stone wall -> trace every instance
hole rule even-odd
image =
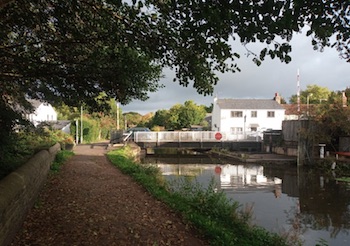
[[[5,246],[10,244],[17,232],[21,227],[24,220],[29,210],[34,204],[37,198],[39,192],[46,180],[51,164],[60,148],[60,144],[56,144],[49,149],[40,151],[35,155],[26,163],[15,171],[10,174],[0,181],[0,245]]]
[[[281,147],[272,147],[272,151],[270,152],[283,155],[292,156],[297,156],[298,150],[297,148]],[[268,152],[267,150],[266,152]]]

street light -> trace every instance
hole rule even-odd
[[[117,110],[116,114],[117,112],[117,130],[119,130],[119,102],[118,101],[114,102],[116,103]]]
[[[307,116],[309,116],[309,98],[314,94],[310,93],[307,95]]]

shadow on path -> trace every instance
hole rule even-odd
[[[151,197],[148,192],[133,181],[130,177],[123,174],[109,162],[105,154],[111,149],[107,142],[90,145],[79,145],[74,148],[75,155],[65,163],[59,173],[50,175],[44,188],[40,194],[36,205],[30,212],[12,245],[127,245],[206,245],[191,227],[182,222],[178,215],[172,212],[167,206]]]

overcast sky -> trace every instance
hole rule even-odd
[[[192,100],[197,104],[202,104],[208,106],[213,102],[214,94],[221,98],[247,98],[264,99],[273,98],[276,92],[288,101],[290,96],[297,93],[297,74],[298,68],[300,75],[300,86],[301,90],[305,89],[307,85],[314,84],[327,88],[333,91],[343,90],[350,85],[350,64],[343,59],[339,58],[339,54],[335,49],[327,48],[322,52],[314,51],[309,38],[301,35],[295,35],[292,41],[292,61],[288,64],[282,63],[277,59],[272,60],[267,57],[259,68],[252,61],[252,56],[246,58],[246,52],[244,47],[238,43],[234,45],[234,49],[242,56],[237,62],[242,71],[238,73],[227,73],[219,75],[219,82],[215,87],[213,96],[205,96],[199,95],[189,84],[189,87],[183,87],[176,83],[172,82],[173,74],[171,70],[167,70],[163,71],[165,78],[161,79],[160,83],[165,85],[165,88],[160,89],[158,92],[149,94],[150,98],[146,102],[135,101],[127,105],[121,105],[123,113],[128,112],[137,112],[143,115],[150,112],[155,112],[161,109],[168,109],[178,103],[183,104],[185,101]],[[261,45],[248,45],[249,49],[259,54]]]

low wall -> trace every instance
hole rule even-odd
[[[298,154],[298,150],[296,148],[282,147],[272,147],[270,152],[270,147],[268,146],[263,146],[265,147],[264,151],[269,153],[269,152],[282,155],[293,156],[297,156]]]
[[[132,149],[132,155],[128,157],[134,160],[132,161],[139,162],[140,162],[140,160],[141,156],[145,154],[146,153],[145,149],[143,152],[141,149],[137,144],[131,141],[126,144]]]
[[[298,154],[298,149],[285,147],[272,147],[272,152],[277,154],[284,155],[293,156],[297,156]]]
[[[15,171],[10,174],[0,181],[0,245],[3,246],[10,244],[17,232],[21,227],[24,220],[30,208],[32,208],[37,198],[39,192],[46,180],[51,164],[60,148],[58,143],[47,150],[43,150],[34,155],[29,161]]]

